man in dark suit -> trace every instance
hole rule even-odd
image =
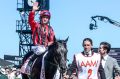
[[[102,65],[104,69],[106,77],[106,79],[113,79],[114,77],[114,75],[112,75],[117,73],[118,75],[117,74],[116,79],[120,79],[120,77],[118,76],[120,73],[120,68],[118,64],[116,59],[108,55],[109,52],[111,48],[111,45],[107,42],[101,42],[98,50],[102,57]]]

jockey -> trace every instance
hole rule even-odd
[[[53,43],[55,38],[53,37],[55,37],[54,32],[52,28],[49,24],[49,19],[50,21],[51,16],[50,12],[48,10],[44,10],[40,11],[40,22],[36,22],[34,19],[35,15],[35,11],[38,10],[39,6],[38,8],[38,2],[35,2],[33,5],[33,9],[32,10],[29,14],[28,20],[32,31],[32,38],[34,46],[32,46],[32,51],[35,53],[31,56],[30,61],[32,61],[33,62],[36,58],[39,54],[40,55],[46,51],[46,47],[47,47]]]

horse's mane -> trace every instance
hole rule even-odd
[[[61,43],[65,40],[57,39],[56,39],[55,38],[54,43],[49,46],[48,45],[48,50],[50,50],[54,47],[56,47],[56,43],[58,42]]]

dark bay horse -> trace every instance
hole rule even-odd
[[[67,44],[68,38],[65,40],[56,40],[53,44],[48,47],[48,52],[45,57],[44,60],[45,75],[45,79],[54,79],[54,77],[58,68],[58,71],[59,69],[60,75],[59,79],[63,79],[62,77],[64,72],[65,72],[67,65],[66,67],[67,56],[67,52],[68,52],[67,48]],[[30,79],[40,79],[41,69],[42,58],[41,56],[37,58],[32,68],[31,75],[30,74]],[[23,79],[27,79],[27,75],[24,74],[22,75],[24,75],[23,78]]]

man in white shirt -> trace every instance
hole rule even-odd
[[[119,75],[116,76],[115,74],[116,78],[114,79],[120,79],[119,74],[120,76],[120,68],[118,64],[116,59],[108,55],[109,52],[111,48],[111,45],[107,42],[101,42],[99,47],[98,51],[101,55],[102,59],[102,65],[104,69],[106,77],[106,79],[113,79],[114,77],[114,75],[112,75],[117,73]]]
[[[104,58],[102,56],[102,65],[104,69],[105,65],[105,64],[108,57],[108,55],[105,55]]]

